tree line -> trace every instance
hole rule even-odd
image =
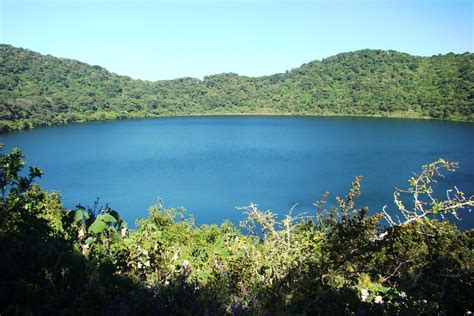
[[[5,131],[82,121],[198,114],[283,114],[306,115],[350,115],[429,118],[472,121],[474,117],[473,97],[474,93],[474,57],[473,53],[437,55],[430,57],[420,57],[394,51],[374,50],[363,50],[340,54],[318,61],[313,61],[286,72],[263,77],[250,77],[229,73],[207,76],[202,79],[182,78],[174,80],[150,81],[137,80],[112,73],[99,66],[92,66],[78,61],[39,54],[29,50],[0,44],[0,129]]]

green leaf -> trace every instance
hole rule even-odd
[[[211,273],[207,271],[201,271],[197,272],[197,274],[198,278],[202,280],[205,283],[207,283],[211,276]]]
[[[216,248],[220,248],[225,247],[225,241],[224,243],[223,239],[220,238],[216,240],[214,245]]]
[[[109,209],[109,214],[114,217],[117,221],[120,221],[121,219],[120,214],[116,211],[111,209],[110,211]]]
[[[382,286],[383,285],[376,285],[375,288],[378,292],[385,293],[389,291],[390,289],[390,288]]]
[[[94,221],[94,223],[89,227],[88,231],[89,233],[93,233],[97,234],[103,232],[107,226],[105,222],[104,222],[98,218]]]
[[[32,178],[37,177],[41,178],[41,177],[43,173],[40,169],[36,167],[30,166],[30,175]]]
[[[83,212],[80,210],[76,210],[78,211],[75,211],[73,220],[74,222],[78,222],[82,220],[83,216]]]
[[[97,239],[93,237],[90,237],[86,239],[85,243],[89,245],[90,244],[96,241]]]
[[[225,258],[226,258],[230,255],[228,251],[225,242],[221,239],[217,239],[214,245],[216,252],[217,252],[222,256]]]
[[[98,216],[97,219],[99,219],[106,223],[113,223],[117,222],[116,218],[109,214],[102,214]]]
[[[219,253],[223,256],[222,257],[226,258],[230,256],[229,251],[228,253],[227,249],[219,249]]]
[[[73,247],[73,251],[77,253],[80,253],[81,252],[79,246],[76,244],[74,244]]]
[[[121,238],[120,234],[116,232],[115,231],[112,235],[112,239],[116,241],[119,241]]]

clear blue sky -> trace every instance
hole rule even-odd
[[[1,0],[0,42],[60,57],[66,57],[101,66],[119,74],[147,80],[169,79],[188,76],[201,78],[206,75],[225,72],[254,76],[283,72],[312,60],[324,58],[337,53],[367,48],[393,49],[418,55],[432,55],[440,53],[473,51],[473,1],[452,0],[440,1],[410,0],[388,1],[384,0],[358,1],[272,1],[268,0],[246,1],[196,1],[186,0],[164,1],[140,0],[133,1],[89,0]]]

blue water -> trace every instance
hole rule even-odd
[[[446,185],[456,185],[466,193],[474,195],[474,123],[368,118],[226,116],[222,117],[183,117],[86,123],[37,129],[0,135],[0,142],[5,144],[7,149],[18,146],[27,155],[27,163],[39,167],[46,173],[39,182],[45,190],[60,190],[65,207],[71,208],[79,203],[91,207],[98,196],[102,205],[106,204],[119,211],[131,225],[138,218],[147,216],[147,208],[161,198],[167,207],[185,207],[188,213],[193,214],[197,223],[220,223],[227,218],[237,223],[243,216],[235,207],[256,203],[263,209],[271,209],[283,215],[296,203],[300,203],[296,210],[312,212],[312,203],[320,198],[325,191],[330,191],[332,197],[346,193],[355,176],[363,174],[362,195],[358,205],[368,205],[372,212],[379,211],[386,203],[393,212],[393,189],[408,185],[407,179],[424,164],[441,157],[460,163],[461,168],[444,179]],[[474,228],[474,213],[464,212],[460,228]]]

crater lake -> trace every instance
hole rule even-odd
[[[263,210],[270,209],[283,215],[296,204],[295,211],[314,214],[314,203],[327,191],[331,192],[329,201],[335,204],[334,196],[346,194],[356,176],[363,175],[362,196],[355,202],[358,207],[368,205],[370,213],[379,212],[385,204],[391,214],[398,214],[393,203],[393,189],[407,187],[409,178],[425,164],[440,158],[460,162],[460,168],[454,173],[448,173],[438,188],[438,193],[445,197],[443,190],[454,185],[469,195],[474,193],[474,123],[424,120],[345,117],[255,116],[197,116],[82,123],[0,134],[0,143],[4,143],[7,150],[18,146],[26,156],[27,165],[38,166],[45,173],[38,183],[46,190],[61,192],[64,206],[72,209],[78,204],[92,207],[98,197],[100,206],[107,205],[120,212],[131,227],[138,218],[147,216],[147,208],[161,198],[165,207],[185,207],[187,214],[192,214],[197,223],[218,224],[227,219],[237,224],[242,217],[242,211],[235,208],[255,203]],[[456,225],[464,229],[474,227],[474,215],[466,210],[460,213],[463,220]]]

